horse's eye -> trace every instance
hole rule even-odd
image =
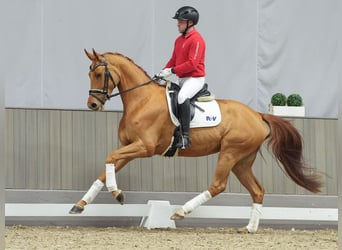
[[[101,77],[101,73],[96,73],[95,76],[96,78],[100,78]]]

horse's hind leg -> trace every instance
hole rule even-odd
[[[225,190],[227,185],[227,181],[231,168],[234,164],[234,158],[228,156],[228,154],[221,152],[219,156],[218,163],[215,172],[215,176],[213,181],[208,190],[205,191],[195,197],[184,204],[181,209],[175,212],[171,217],[172,220],[178,220],[183,219],[185,215],[191,213],[193,210]]]
[[[247,226],[239,229],[238,232],[241,233],[254,233],[257,231],[261,214],[261,210],[264,196],[264,189],[253,174],[252,169],[253,163],[256,157],[257,152],[256,152],[239,162],[232,170],[233,172],[239,180],[242,185],[247,189],[251,196],[253,201],[253,204],[251,212],[251,216],[249,222]]]

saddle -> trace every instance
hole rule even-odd
[[[215,98],[210,92],[208,89],[208,85],[206,82],[203,87],[195,96],[190,99],[190,107],[191,121],[194,117],[195,112],[195,108],[199,109],[202,113],[203,112],[205,111],[194,102],[204,102],[213,101]],[[173,114],[179,119],[180,119],[179,112],[178,95],[180,90],[180,86],[175,83],[171,82],[167,82],[166,84],[170,98],[171,109]]]
[[[190,100],[190,113],[191,117],[190,128],[201,127],[210,127],[217,126],[221,121],[221,115],[219,106],[214,97],[208,90],[208,84],[204,84],[203,88]],[[176,127],[172,138],[169,146],[163,154],[165,156],[171,157],[177,154],[178,150],[176,146],[178,139],[181,135],[180,131],[179,114],[178,96],[180,88],[177,84],[167,81],[166,84],[166,94],[170,116],[173,123]]]

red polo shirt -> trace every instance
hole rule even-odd
[[[204,40],[200,34],[196,29],[194,29],[185,35],[181,35],[175,40],[174,49],[171,58],[164,68],[173,68],[174,72],[177,76],[181,78],[186,77],[201,77],[205,76],[205,50],[206,46]]]

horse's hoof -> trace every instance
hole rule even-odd
[[[237,233],[242,234],[249,234],[250,233],[247,228],[248,227],[241,227],[243,228],[239,228],[237,231]]]
[[[69,214],[80,214],[84,211],[84,207],[82,207],[78,205],[74,205],[70,211],[69,210]]]
[[[173,220],[179,220],[184,219],[185,215],[184,211],[182,209],[180,210],[179,210],[172,215],[170,219]]]
[[[122,205],[124,204],[124,194],[122,190],[118,190],[115,192],[113,192],[113,194],[117,201]]]

